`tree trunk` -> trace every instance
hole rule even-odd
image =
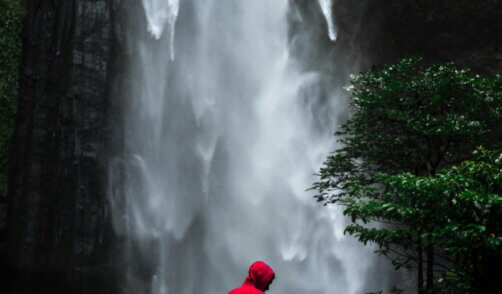
[[[428,293],[432,293],[433,286],[434,272],[434,268],[433,270],[434,264],[434,248],[432,244],[428,244],[426,248],[427,254],[427,275],[426,288]]]
[[[423,290],[424,281],[423,274],[423,256],[422,251],[423,253],[422,246],[422,242],[420,237],[419,236],[417,250],[418,254],[418,258],[417,262],[418,266],[418,275],[417,290],[418,294],[420,294],[424,293]]]

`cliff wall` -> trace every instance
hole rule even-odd
[[[27,14],[24,23],[19,105],[10,163],[7,221],[7,249],[6,264],[9,278],[8,289],[13,293],[28,293],[47,288],[59,292],[86,293],[113,288],[113,276],[110,267],[110,253],[113,237],[110,221],[110,213],[106,193],[108,148],[109,144],[110,88],[116,51],[115,43],[114,2],[103,0],[26,0]]]

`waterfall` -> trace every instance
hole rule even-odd
[[[130,9],[131,17],[127,39],[128,61],[127,85],[129,93],[123,100],[125,111],[123,131],[124,153],[116,156],[110,167],[110,191],[114,229],[125,241],[121,253],[122,271],[126,278],[124,293],[180,294],[197,293],[222,293],[240,285],[247,274],[247,268],[254,260],[264,260],[278,273],[269,293],[361,293],[372,254],[351,238],[342,234],[347,221],[336,207],[322,207],[312,199],[312,194],[306,191],[315,179],[314,175],[328,153],[337,146],[333,134],[339,109],[345,107],[336,96],[335,90],[328,99],[321,99],[320,74],[314,71],[304,72],[295,57],[288,53],[288,22],[289,0],[142,0],[142,9]],[[328,21],[330,38],[334,39],[335,33],[328,7],[331,1],[323,1],[322,7]]]
[[[333,9],[333,0],[318,0],[318,2],[325,17],[328,28],[328,32],[329,38],[333,41],[335,41],[337,37],[333,17],[332,11]]]

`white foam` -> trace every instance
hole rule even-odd
[[[336,41],[337,35],[337,34],[334,22],[334,17],[332,12],[333,10],[333,0],[318,0],[318,2],[320,6],[327,23],[328,29],[328,33],[330,40],[335,41]]]

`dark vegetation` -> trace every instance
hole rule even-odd
[[[497,127],[502,123],[502,77],[498,75],[479,75],[458,68],[451,63],[425,64],[420,58],[406,58],[395,64],[363,73],[352,78],[352,115],[337,133],[343,146],[328,157],[319,173],[320,180],[312,186],[317,192],[316,199],[327,204],[337,203],[345,207],[344,212],[354,223],[345,230],[365,244],[372,243],[379,245],[377,252],[390,258],[396,269],[405,267],[417,273],[417,293],[487,293],[499,286],[496,280],[497,266],[502,260],[502,155]],[[374,226],[372,222],[381,222],[381,226]]]
[[[339,30],[338,46],[343,48],[344,61],[348,58],[353,60],[361,65],[363,69],[367,69],[374,65],[380,65],[394,63],[404,56],[413,55],[423,56],[427,61],[442,62],[453,62],[462,67],[466,67],[478,72],[498,73],[502,68],[502,56],[501,52],[502,36],[502,17],[502,0],[481,0],[477,1],[463,0],[367,0],[360,1],[346,0],[336,0],[334,4],[335,21]]]
[[[113,60],[119,55],[113,29],[117,22],[112,17],[112,5],[117,1],[99,0],[71,0],[66,1],[38,0],[0,0],[2,6],[0,10],[2,31],[1,38],[12,38],[5,43],[10,52],[6,57],[2,42],[1,62],[17,66],[16,56],[22,56],[18,71],[8,65],[9,73],[1,77],[1,83],[6,82],[11,90],[9,105],[16,113],[14,133],[12,126],[13,113],[2,106],[0,112],[8,114],[2,138],[11,137],[8,173],[7,203],[6,229],[0,252],[0,265],[5,272],[2,293],[30,293],[50,291],[56,293],[119,293],[113,290],[120,285],[114,280],[116,271],[111,269],[113,235],[106,192],[109,126],[112,80],[115,75]],[[22,6],[26,12],[24,17],[16,13]],[[18,25],[21,21],[23,26],[20,38]],[[6,168],[1,168],[5,179]],[[16,43],[17,49],[10,48]]]
[[[17,109],[18,93],[19,67],[21,51],[21,29],[24,10],[20,0],[0,0],[0,227],[3,235],[5,225],[6,211],[6,202],[7,180],[8,158],[10,143],[14,128],[14,117]]]
[[[395,52],[404,52],[408,54],[419,54],[432,61],[455,61],[458,65],[471,68],[476,71],[496,73],[500,71],[502,64],[501,46],[502,42],[502,34],[496,32],[502,31],[502,22],[500,16],[502,12],[502,1],[496,0],[481,0],[477,1],[465,0],[397,0],[387,1],[383,0],[390,6],[391,17],[386,18],[384,28],[393,36],[390,42]]]
[[[3,276],[6,253],[6,234],[7,204],[8,162],[11,145],[11,141],[14,131],[14,119],[16,112],[18,103],[19,73],[19,67],[21,55],[21,30],[24,11],[21,0],[0,0],[0,272]],[[4,288],[5,284],[1,286]]]

